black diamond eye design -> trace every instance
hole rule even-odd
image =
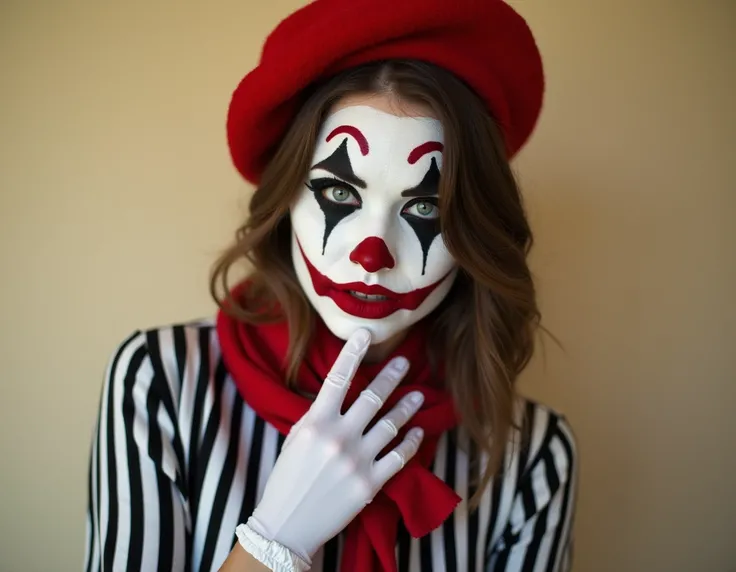
[[[436,196],[419,196],[407,204],[402,210],[401,215],[410,225],[419,239],[423,254],[422,275],[426,273],[426,266],[429,250],[434,240],[441,232],[440,220],[438,216],[430,219],[429,214],[438,214],[438,200]],[[440,172],[435,159],[433,157],[430,168],[420,184],[410,191],[410,195],[416,196],[425,193],[429,195],[437,195],[440,177]],[[435,207],[424,216],[428,205],[432,205]]]
[[[348,140],[346,137],[340,146],[327,158],[315,165],[312,169],[320,169],[347,180],[347,182],[332,177],[315,179],[307,183],[307,187],[312,191],[325,217],[325,228],[322,253],[324,255],[327,240],[338,223],[361,207],[362,201],[359,194],[352,184],[365,188],[365,182],[357,177],[353,170],[347,147]]]

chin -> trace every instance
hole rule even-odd
[[[367,329],[371,334],[371,345],[375,345],[383,343],[411,326],[414,322],[394,322],[389,319],[379,320],[366,320],[350,316],[326,316],[322,315],[322,319],[329,330],[337,337],[343,340],[347,340],[353,333],[359,329]]]
[[[372,335],[371,345],[377,345],[389,340],[398,334],[410,328],[429,314],[438,304],[429,298],[425,306],[413,311],[405,310],[400,310],[385,318],[379,319],[365,319],[345,313],[329,298],[319,297],[312,291],[307,295],[313,307],[329,330],[337,337],[346,341],[357,329],[367,329]],[[442,296],[438,296],[441,301]]]

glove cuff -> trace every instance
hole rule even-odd
[[[266,539],[249,525],[250,519],[248,524],[240,524],[235,530],[240,546],[257,560],[275,572],[303,572],[311,569],[311,561],[304,559],[284,546],[274,541]]]

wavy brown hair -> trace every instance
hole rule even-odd
[[[442,238],[460,269],[450,293],[435,311],[429,353],[444,356],[446,378],[462,422],[477,450],[488,454],[488,461],[470,505],[476,507],[485,488],[503,465],[504,450],[514,423],[515,381],[532,356],[535,334],[540,318],[533,281],[526,261],[533,239],[519,190],[507,159],[501,131],[476,94],[453,74],[430,64],[416,61],[387,61],[356,67],[313,87],[304,94],[303,104],[268,165],[250,202],[250,216],[237,232],[234,244],[216,261],[209,287],[215,301],[238,319],[252,323],[287,319],[291,328],[287,383],[293,386],[299,363],[304,357],[313,326],[314,312],[299,284],[291,262],[289,208],[301,190],[310,165],[318,132],[331,107],[347,94],[378,93],[429,106],[443,124],[445,141],[439,198]],[[232,300],[230,278],[232,267],[244,260],[250,262],[252,286],[243,300]],[[281,309],[264,313],[264,308]]]

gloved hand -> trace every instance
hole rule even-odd
[[[419,409],[423,401],[421,392],[410,393],[364,435],[364,431],[408,370],[409,364],[404,358],[397,358],[388,364],[344,415],[340,412],[350,383],[370,344],[370,333],[360,329],[345,344],[311,407],[305,415],[291,430],[266,485],[262,498],[247,525],[264,538],[287,548],[299,556],[309,565],[314,554],[321,546],[347,526],[387,482],[416,454],[423,436],[421,429],[412,429],[398,446],[380,459],[376,460],[381,451],[395,438],[399,430]]]

